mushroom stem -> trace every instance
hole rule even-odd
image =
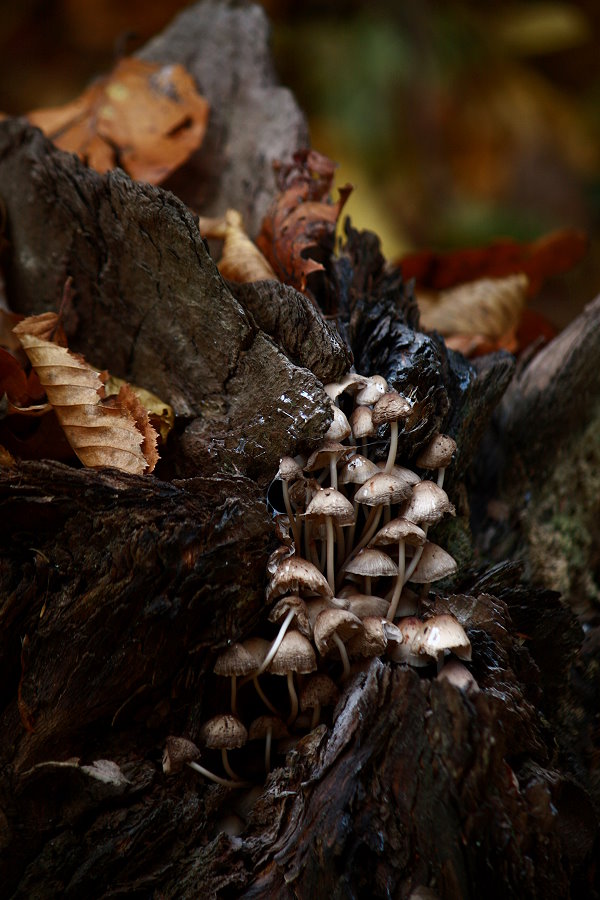
[[[390,445],[387,459],[384,471],[389,474],[392,470],[396,457],[398,442],[398,422],[393,420],[390,424]]]
[[[446,467],[440,467],[438,471],[437,484],[439,488],[443,488],[444,479],[445,475]]]
[[[298,713],[298,700],[293,679],[293,672],[287,672],[287,683],[291,706],[290,710],[290,714],[287,721],[287,725],[290,726],[294,723]]]
[[[265,767],[267,774],[270,773],[271,767],[271,756],[272,734],[272,729],[273,728],[269,727],[265,736]]]
[[[277,635],[273,641],[263,661],[252,677],[255,678],[264,672],[275,655],[295,614],[293,609],[289,609]]]
[[[406,570],[404,577],[404,583],[407,583],[414,572],[421,558],[425,545],[425,540],[417,549],[414,556]],[[429,527],[427,524],[423,524],[423,530],[426,537]]]
[[[233,788],[242,788],[251,786],[251,782],[245,782],[238,779],[230,781],[214,774],[199,764],[193,761],[189,761],[187,765],[205,777],[222,786]]]
[[[289,519],[295,546],[296,552],[300,553],[301,549],[301,538],[299,525],[293,513],[290,500],[287,482],[283,479],[282,484],[282,489],[285,508]]]
[[[334,539],[333,520],[331,516],[326,516],[327,553],[327,580],[333,593],[335,593],[335,579],[334,556]]]
[[[340,584],[343,580],[345,567],[369,541],[377,529],[383,508],[382,506],[373,506],[365,523],[363,533],[360,540],[348,555],[344,561],[340,569],[339,580]]]
[[[342,681],[349,677],[350,673],[350,664],[347,652],[344,643],[341,639],[338,634],[334,632],[332,636],[339,650],[343,665],[344,672],[343,670]]]
[[[236,782],[240,780],[239,776],[234,772],[230,765],[226,748],[221,748],[221,754],[223,766],[225,770],[230,776]]]
[[[264,693],[256,675],[255,674],[252,678],[257,692],[260,698],[268,709],[274,714],[279,715],[279,712],[273,704],[272,704]]]
[[[387,621],[393,621],[396,613],[404,584],[405,562],[405,541],[400,539],[399,543],[398,566],[398,573],[393,593],[390,601],[390,605],[386,617]]]
[[[337,461],[333,453],[330,456],[330,482],[332,487],[337,490],[338,485]]]

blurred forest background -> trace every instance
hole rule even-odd
[[[266,0],[262,3],[272,23],[274,62],[282,82],[292,89],[310,122],[312,145],[339,163],[337,184],[351,183],[356,187],[345,209],[355,225],[378,232],[387,258],[396,259],[410,249],[478,246],[499,237],[534,239],[556,228],[579,227],[590,235],[590,252],[576,270],[548,285],[534,303],[560,329],[600,291],[600,4],[587,0],[571,3],[434,0],[342,0]],[[109,70],[117,56],[134,52],[189,4],[174,0],[26,0],[18,3],[0,2],[0,110],[11,115],[72,100],[93,77]]]

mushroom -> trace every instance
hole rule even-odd
[[[320,673],[316,673],[307,678],[300,692],[299,702],[301,711],[312,710],[312,716],[309,730],[314,730],[320,722],[321,711],[322,707],[335,705],[339,698],[339,690],[333,680],[327,675]]]
[[[231,678],[231,711],[234,716],[238,716],[237,707],[237,677],[247,675],[256,670],[262,657],[256,653],[256,648],[247,648],[243,644],[236,642],[229,647],[217,658],[213,670],[216,675]]]
[[[462,626],[451,614],[442,614],[433,617],[424,623],[422,631],[422,647],[426,653],[437,658],[439,663],[443,658],[446,651],[451,651],[459,658],[467,661],[471,660],[471,644]]]
[[[354,521],[354,510],[352,505],[345,496],[330,486],[329,488],[322,489],[314,496],[306,510],[304,517],[319,522],[324,522],[326,526],[327,568],[327,581],[333,594],[335,590],[334,549],[334,535],[333,522],[340,526],[351,525]]]
[[[355,500],[362,504],[372,507],[371,511],[366,521],[360,540],[353,550],[352,556],[370,541],[377,528],[383,507],[387,505],[398,503],[410,497],[415,487],[411,478],[394,475],[384,471],[378,473],[367,479],[355,494]]]
[[[445,663],[437,675],[437,680],[444,680],[449,682],[460,690],[466,691],[479,692],[479,687],[476,680],[473,675],[465,665],[458,659],[450,657]]]
[[[359,656],[370,658],[381,655],[385,652],[388,641],[384,626],[385,619],[375,615],[371,615],[361,619],[363,626],[363,631],[350,639],[346,646],[348,657],[353,658]]]
[[[298,700],[294,685],[293,673],[296,672],[304,674],[316,671],[317,665],[314,650],[309,640],[297,631],[293,630],[287,632],[269,665],[268,670],[272,674],[286,676],[290,703],[290,714],[287,721],[288,727],[295,721],[298,711]]]
[[[345,572],[363,576],[365,581],[365,593],[370,595],[372,593],[371,588],[371,581],[373,577],[385,577],[396,576],[398,573],[398,568],[388,555],[374,548],[362,549],[355,558],[345,565]]]
[[[316,594],[327,597],[333,597],[333,591],[324,576],[314,564],[296,555],[284,559],[278,566],[267,588],[266,595],[266,600],[269,604],[275,599],[288,593],[293,593],[297,594],[301,591],[311,594]]]
[[[338,382],[329,383],[324,385],[324,389],[332,401],[336,402],[338,397],[344,392],[354,393],[368,383],[368,378],[364,376],[354,373],[348,373]]]
[[[442,489],[446,469],[450,463],[457,446],[455,440],[449,436],[439,433],[434,435],[430,441],[418,456],[415,462],[419,468],[438,469],[437,484]]]
[[[405,565],[405,548],[406,544],[417,547],[425,543],[426,533],[417,525],[405,518],[399,517],[388,522],[375,536],[372,542],[374,546],[381,545],[398,544],[398,573],[387,616],[388,621],[393,621],[397,611],[404,583]]]
[[[337,462],[343,459],[347,459],[355,453],[355,448],[346,446],[336,441],[325,441],[319,448],[311,454],[305,466],[305,471],[310,472],[325,468],[329,468],[331,488],[337,489]]]
[[[330,655],[337,649],[343,664],[343,678],[347,678],[350,673],[350,666],[345,644],[354,634],[363,630],[362,622],[358,617],[346,610],[330,609],[320,613],[315,622],[313,633],[313,638],[318,651],[322,657]]]
[[[394,627],[401,637],[400,642],[388,633],[388,642],[387,655],[395,662],[403,662],[415,667],[423,667],[431,664],[435,660],[423,650],[423,623],[417,617],[405,617],[394,623]],[[387,627],[392,627],[390,622]]]
[[[390,446],[384,472],[390,472],[395,461],[398,442],[398,421],[407,417],[412,409],[412,403],[401,395],[395,392],[389,392],[382,395],[373,408],[372,420],[376,427],[385,423],[390,423]]]
[[[249,728],[248,735],[250,741],[265,739],[265,768],[268,774],[271,770],[271,754],[272,738],[279,739],[289,736],[289,732],[282,719],[277,716],[260,716],[251,723]]]
[[[243,724],[237,717],[227,714],[220,714],[210,719],[202,726],[201,733],[202,740],[207,748],[220,750],[223,765],[226,771],[234,781],[240,781],[239,777],[231,768],[228,757],[228,750],[243,746],[248,740],[247,730]]]
[[[430,526],[439,521],[445,513],[455,516],[455,509],[444,490],[432,481],[420,481],[413,489],[411,497],[402,510],[402,516],[422,526],[426,535]],[[425,545],[424,543],[416,552],[405,574],[405,581],[413,580],[411,577],[418,564]]]
[[[351,432],[351,428],[347,418],[340,408],[331,401],[331,408],[333,412],[333,420],[327,432],[325,433],[324,438],[327,441],[341,441],[350,436]]]
[[[375,403],[387,391],[388,387],[387,382],[384,377],[376,374],[365,379],[367,382],[364,387],[358,390],[355,397],[355,401],[357,405],[365,405],[369,406]]]
[[[300,596],[291,595],[277,602],[269,614],[269,621],[276,622],[283,618],[279,631],[269,648],[256,674],[259,675],[267,669],[289,627],[295,619],[296,630],[300,631],[305,637],[310,637],[311,629],[306,605]]]
[[[175,774],[181,771],[185,764],[210,780],[225,787],[236,788],[247,787],[248,783],[238,779],[231,781],[216,775],[201,765],[197,761],[200,756],[200,752],[197,746],[191,741],[185,738],[174,736],[169,736],[166,741],[162,762],[163,771],[165,775]]]
[[[292,509],[288,486],[288,482],[304,478],[303,471],[299,464],[292,457],[286,456],[281,458],[277,477],[281,480],[283,497],[285,507],[290,523],[296,549],[300,550],[300,530]]]
[[[415,558],[411,562],[411,566],[407,570],[405,579],[417,584],[427,584],[449,576],[455,573],[457,569],[457,564],[453,557],[438,545],[427,540],[417,551],[419,555],[418,564],[414,567],[414,571],[410,572]]]

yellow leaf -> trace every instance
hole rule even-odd
[[[478,335],[495,340],[517,326],[526,302],[528,283],[527,276],[521,273],[502,278],[484,278],[439,291],[417,290],[417,297],[422,327],[427,330],[436,330],[444,336],[459,334],[464,335]]]

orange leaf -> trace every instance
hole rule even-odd
[[[444,336],[453,335],[476,335],[488,339],[492,344],[508,331],[518,325],[526,301],[528,281],[524,274],[517,274],[502,278],[486,278],[462,284],[439,292],[418,290],[416,294],[420,312],[421,326],[427,330],[436,330]]]
[[[28,119],[43,131],[61,149],[76,153],[85,162],[102,173],[119,165],[133,178],[159,184],[172,172],[184,163],[202,142],[207,124],[209,107],[207,101],[197,92],[193,79],[181,65],[161,65],[127,57],[121,60],[109,75],[96,81],[75,101],[63,107],[29,112]]]
[[[417,287],[441,290],[466,282],[482,278],[498,278],[521,272],[527,275],[529,282],[528,297],[535,296],[546,278],[568,271],[582,259],[588,248],[588,237],[582,232],[572,228],[554,232],[530,243],[522,243],[509,239],[498,240],[485,247],[463,249],[444,253],[427,250],[407,255],[398,261],[405,279],[415,278]]]
[[[313,150],[303,150],[295,153],[291,165],[279,165],[278,184],[281,193],[272,204],[264,220],[256,244],[268,260],[281,280],[305,292],[307,278],[311,273],[325,269],[319,259],[328,256],[333,250],[337,220],[353,187],[347,185],[339,189],[339,199],[334,203],[329,198],[336,163]]]
[[[235,282],[244,283],[277,278],[275,273],[267,260],[257,247],[250,239],[244,230],[242,216],[237,210],[229,209],[224,216],[216,219],[200,218],[199,227],[202,237],[224,240],[222,255],[218,263],[218,267],[223,277]]]
[[[156,434],[152,445],[151,426],[135,411],[127,396],[123,402],[102,404],[103,385],[98,374],[81,359],[67,349],[28,333],[29,320],[25,319],[16,327],[15,331],[37,374],[69,443],[83,464],[89,467],[111,466],[133,474],[139,474],[152,471],[157,459],[155,446]]]

